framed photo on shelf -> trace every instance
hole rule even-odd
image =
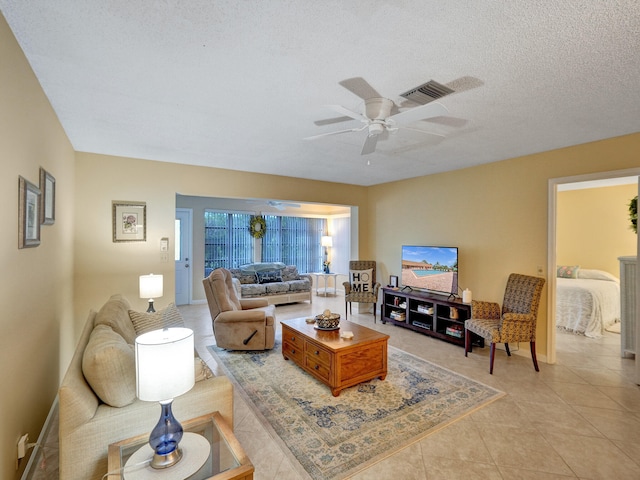
[[[41,202],[40,197],[41,193],[39,188],[21,176],[19,176],[19,248],[37,247],[40,243],[40,213],[39,213]]]
[[[390,275],[389,280],[389,285],[390,287],[397,288],[398,286],[398,276],[392,275]]]
[[[40,209],[40,223],[44,225],[50,225],[55,223],[55,178],[48,172],[44,169],[40,167],[40,188],[41,192]]]
[[[113,242],[123,242],[146,241],[146,202],[130,202],[112,201],[112,208],[113,234]]]

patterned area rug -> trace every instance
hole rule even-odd
[[[275,434],[312,479],[338,480],[353,474],[388,456],[453,421],[500,397],[503,393],[397,349],[388,346],[388,374],[384,382],[377,379],[343,390],[339,397],[333,397],[328,387],[316,380],[293,363],[282,358],[281,343],[277,338],[275,349],[264,352],[229,352],[214,346],[207,347],[213,356],[224,368],[243,396],[265,424]]]

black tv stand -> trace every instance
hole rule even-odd
[[[453,294],[448,296],[411,289],[411,292],[405,292],[406,286],[400,290],[391,288],[383,288],[381,315],[381,319],[383,323],[389,322],[402,327],[453,343],[460,346],[464,346],[464,322],[471,317],[471,305],[463,303]]]

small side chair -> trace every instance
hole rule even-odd
[[[343,282],[345,293],[345,320],[348,316],[348,313],[352,313],[351,308],[352,303],[373,303],[373,309],[374,323],[376,323],[376,309],[378,293],[380,285],[376,280],[376,261],[364,260],[349,261],[349,282]],[[367,271],[371,269],[371,278],[366,282],[358,283],[352,283],[352,273],[358,271]],[[367,283],[367,288],[362,287],[364,283]]]
[[[496,302],[472,301],[471,319],[465,321],[465,356],[472,351],[472,335],[476,335],[490,343],[490,375],[493,371],[496,343],[504,343],[507,355],[511,356],[508,343],[519,342],[529,342],[535,371],[539,371],[535,349],[537,317],[541,294],[545,282],[543,278],[512,273],[508,279],[505,291],[502,308]]]

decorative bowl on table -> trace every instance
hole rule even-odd
[[[333,313],[329,310],[325,310],[322,314],[315,316],[316,324],[316,328],[320,330],[334,330],[339,329],[340,314],[336,313]]]

